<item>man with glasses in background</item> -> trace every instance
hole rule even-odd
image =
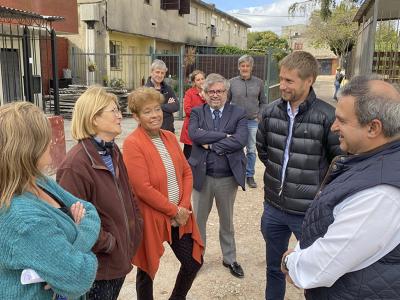
[[[206,104],[193,108],[191,112],[189,127],[189,135],[193,142],[191,155],[188,161],[191,166],[193,174],[193,208],[203,241],[206,246],[206,228],[207,220],[215,199],[218,212],[220,225],[219,236],[223,256],[222,265],[230,269],[231,274],[239,278],[245,277],[242,267],[237,263],[233,221],[233,209],[238,187],[245,189],[246,160],[243,149],[247,143],[248,134],[246,113],[243,108],[226,103],[230,83],[223,76],[214,73],[207,76],[204,85],[204,90],[206,98]]]

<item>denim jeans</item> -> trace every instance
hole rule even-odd
[[[336,101],[337,99],[337,94],[340,88],[340,84],[339,81],[335,81],[334,84],[335,90],[334,97],[333,97]]]
[[[301,227],[304,217],[305,216],[299,215],[289,214],[274,207],[266,202],[264,202],[264,211],[261,220],[261,229],[266,245],[266,257],[267,267],[266,271],[267,283],[265,293],[265,299],[270,300],[283,300],[285,295],[286,283],[284,274],[281,271],[281,258],[288,248],[289,240],[292,233],[293,232],[298,240],[301,234]]]
[[[253,177],[255,173],[256,151],[256,135],[258,128],[258,124],[257,120],[248,120],[248,141],[246,147],[247,166],[246,167],[246,177]]]

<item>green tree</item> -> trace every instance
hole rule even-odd
[[[249,32],[247,36],[248,40],[247,45],[248,49],[260,51],[265,54],[268,50],[272,50],[274,56],[278,61],[287,55],[289,51],[289,45],[287,39],[281,38],[275,33],[271,31],[262,31],[260,32]]]
[[[375,36],[375,51],[400,51],[400,36],[398,30],[398,26],[397,21],[382,21],[378,22],[376,31]]]
[[[217,54],[232,55],[242,55],[246,54],[253,55],[263,55],[266,53],[265,52],[249,49],[241,49],[235,46],[228,45],[224,45],[216,48],[216,52]]]
[[[271,31],[263,31],[259,32],[249,32],[247,36],[248,40],[247,45],[248,49],[255,49],[260,50],[265,52],[269,49],[280,49],[278,50],[288,51],[289,47],[287,40],[279,37],[277,34]]]
[[[216,53],[219,54],[233,54],[231,55],[238,54],[245,54],[245,50],[240,49],[239,47],[227,45],[222,46],[218,47],[217,46]]]
[[[354,16],[358,8],[353,4],[343,1],[333,9],[330,17],[325,21],[321,16],[320,11],[314,11],[311,15],[307,29],[306,34],[309,39],[313,41],[312,44],[316,48],[328,46],[339,58],[340,63],[342,66],[344,56],[351,50],[356,40],[358,28],[357,24],[352,22]]]
[[[320,8],[319,12],[321,17],[325,21],[332,15],[332,11],[334,10],[336,6],[345,1],[355,4],[361,3],[364,0],[308,0],[304,0],[306,1],[301,1],[293,3],[289,8],[288,11],[290,15],[295,15],[296,13],[300,13],[305,14],[306,11],[313,11],[318,4]]]

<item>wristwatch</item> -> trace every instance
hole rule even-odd
[[[288,256],[290,255],[287,255],[283,258],[282,263],[282,267],[285,271],[289,272],[289,270],[287,266],[288,260]]]

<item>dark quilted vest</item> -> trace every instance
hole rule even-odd
[[[388,144],[374,151],[361,155],[337,157],[331,165],[322,189],[318,194],[307,212],[303,223],[300,244],[301,249],[307,248],[326,233],[329,226],[334,221],[333,212],[334,207],[346,198],[360,191],[382,184],[391,185],[400,188],[400,140]],[[346,274],[338,279],[333,286],[306,290],[306,299],[321,300],[327,299],[334,300],[344,300],[389,299],[396,300],[400,299],[400,244],[397,247],[381,259],[364,269]]]

